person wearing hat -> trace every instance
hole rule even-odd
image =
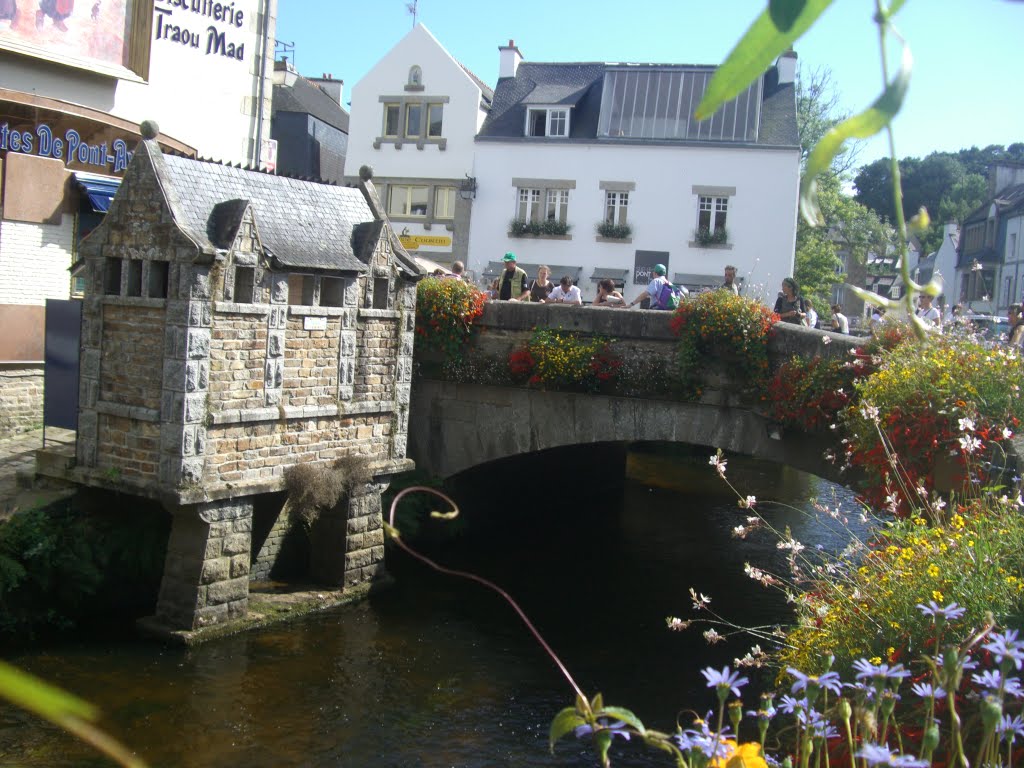
[[[525,271],[516,265],[517,257],[513,252],[507,252],[503,258],[505,270],[500,277],[498,296],[498,300],[518,300],[529,293],[528,279]]]
[[[655,308],[663,285],[668,282],[666,275],[668,270],[664,264],[656,264],[653,268],[654,277],[650,282],[645,292],[636,297],[627,307],[632,307],[643,300],[645,296],[649,296],[651,306]]]

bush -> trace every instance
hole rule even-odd
[[[566,235],[572,227],[568,223],[555,220],[544,220],[540,221],[513,219],[509,225],[509,234],[513,236],[537,235],[559,236]]]
[[[596,392],[615,378],[621,363],[610,351],[610,340],[600,337],[591,337],[563,331],[535,330],[526,347],[512,352],[509,361],[509,369],[513,380],[536,386],[558,390]]]
[[[682,301],[673,316],[671,323],[672,330],[679,338],[677,358],[682,389],[685,394],[700,396],[699,375],[708,357],[717,359],[724,365],[725,373],[737,381],[747,382],[750,388],[764,388],[768,378],[768,363],[767,342],[777,316],[755,299],[739,296],[730,291],[715,290],[701,293],[690,299]]]
[[[917,504],[919,495],[930,496],[943,476],[951,474],[958,485],[971,475],[977,480],[986,460],[1002,450],[1001,444],[1019,424],[1024,410],[1018,386],[1024,367],[1016,353],[1002,349],[991,350],[967,338],[939,337],[925,344],[907,341],[878,356],[879,370],[856,385],[860,405],[847,410],[843,420],[849,435],[847,459],[866,473],[867,501],[877,509],[885,508],[904,516]]]
[[[857,375],[856,363],[832,359],[815,358],[808,360],[794,356],[790,361],[783,364],[772,378],[769,388],[772,418],[780,423],[810,432],[820,431],[836,424],[838,415],[848,406],[854,393],[853,381]]]
[[[620,225],[607,222],[602,222],[597,225],[597,232],[599,236],[612,239],[626,239],[632,236],[632,228],[627,224]]]
[[[0,640],[26,642],[60,631],[67,631],[108,615],[140,615],[153,610],[163,568],[170,522],[166,513],[133,509],[131,513],[103,511],[87,515],[73,508],[69,502],[20,513],[0,524]]]
[[[428,348],[442,352],[449,358],[456,356],[471,334],[474,321],[482,315],[485,302],[485,295],[470,284],[462,280],[447,278],[431,278],[422,279],[417,287],[416,324],[415,333]]]

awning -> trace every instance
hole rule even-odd
[[[627,277],[629,273],[629,269],[599,268],[595,268],[592,273],[590,279],[595,282],[605,279],[611,279],[617,283],[625,283]]]
[[[121,184],[121,179],[82,172],[76,172],[74,175],[76,183],[87,196],[95,212],[105,213],[109,210],[110,204]]]
[[[723,280],[722,276],[716,275],[707,275],[684,273],[675,273],[673,277],[673,283],[676,285],[682,285],[692,292],[698,292],[704,289],[712,289],[717,288],[722,284]]]

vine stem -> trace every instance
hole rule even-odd
[[[533,636],[552,660],[582,702],[589,704],[589,700],[575,681],[565,665],[536,628],[516,601],[504,590],[495,583],[473,573],[445,567],[415,550],[404,542],[394,524],[394,520],[398,502],[406,495],[417,492],[425,492],[443,499],[452,509],[452,513],[444,513],[445,518],[459,515],[459,507],[451,498],[442,492],[427,486],[417,485],[401,490],[393,499],[390,506],[388,520],[392,540],[404,551],[429,567],[441,573],[469,580],[480,584],[501,596],[515,611]]]

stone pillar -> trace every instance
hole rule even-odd
[[[310,572],[315,581],[331,587],[351,587],[374,580],[384,569],[384,541],[381,511],[381,494],[387,487],[387,483],[369,483],[354,489],[341,499],[335,509],[322,513],[315,523],[311,537]]]
[[[171,630],[191,630],[244,617],[247,611],[253,503],[250,497],[181,507],[173,513],[173,520],[155,618],[157,623]]]

